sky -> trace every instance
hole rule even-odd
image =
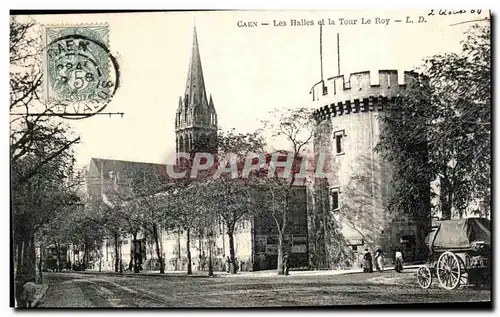
[[[193,26],[196,26],[207,95],[212,95],[220,126],[224,129],[236,128],[239,132],[250,132],[263,126],[259,120],[270,119],[268,112],[276,108],[307,106],[312,104],[309,92],[312,86],[320,80],[319,28],[317,20],[336,20],[336,25],[324,25],[323,30],[323,70],[325,78],[337,75],[337,32],[340,37],[340,73],[347,75],[354,72],[383,69],[413,70],[425,57],[444,52],[457,52],[461,49],[460,41],[466,38],[463,33],[472,23],[452,24],[487,17],[489,13],[485,10],[480,14],[469,12],[443,16],[428,16],[429,11],[403,11],[359,10],[355,11],[244,11],[125,13],[79,15],[46,15],[26,17],[45,25],[82,25],[106,23],[109,27],[109,48],[118,61],[121,73],[121,86],[105,110],[107,112],[125,112],[123,117],[94,116],[85,120],[68,121],[83,141],[75,147],[78,166],[88,165],[92,157],[156,163],[165,163],[166,157],[175,150],[174,118],[179,98],[184,93],[193,37]],[[290,19],[314,21],[314,26],[290,26]],[[348,20],[357,19],[357,25],[339,25],[339,18]],[[237,27],[243,22],[257,22],[258,27]],[[376,24],[376,18],[390,19],[389,24]],[[268,140],[276,147],[286,148],[286,144]],[[427,23],[417,23],[419,16],[426,18]],[[361,24],[361,18],[371,20],[371,24]],[[284,20],[287,26],[273,26]],[[409,16],[415,23],[404,23]],[[259,25],[267,21],[267,26]],[[397,23],[395,19],[404,21]]]

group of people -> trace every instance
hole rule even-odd
[[[368,249],[365,249],[365,252],[363,256],[363,262],[362,266],[363,268],[363,272],[368,273],[372,273],[374,270],[373,266],[375,265],[375,270],[380,272],[384,270],[384,254],[381,248],[377,248],[374,259],[372,259],[372,256]],[[398,248],[395,253],[395,268],[396,272],[400,273],[403,269],[403,258],[402,253]]]
[[[368,249],[365,249],[365,253],[363,255],[363,262],[362,266],[363,268],[363,272],[368,273],[372,273],[374,269],[372,268],[375,264],[375,270],[380,272],[384,270],[384,253],[381,248],[377,248],[375,252],[375,259],[372,259],[372,255]],[[394,268],[399,274],[403,269],[403,255],[399,249],[396,252],[394,264]]]

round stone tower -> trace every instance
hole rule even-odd
[[[395,248],[400,248],[404,254],[405,261],[413,261],[422,257],[425,251],[424,238],[430,222],[430,210],[417,213],[421,216],[410,216],[406,213],[393,212],[389,213],[387,206],[391,193],[392,178],[390,165],[383,159],[382,155],[374,151],[383,131],[379,117],[385,114],[390,100],[398,95],[411,81],[413,72],[405,72],[400,77],[397,70],[382,70],[375,73],[369,71],[350,74],[346,79],[343,75],[330,78],[313,86],[311,93],[315,119],[318,125],[314,141],[314,149],[316,156],[320,153],[326,154],[330,173],[326,180],[316,180],[313,189],[313,207],[310,211],[309,232],[318,237],[310,237],[310,241],[317,244],[310,246],[320,258],[323,252],[326,259],[324,266],[331,267],[334,261],[346,261],[355,266],[360,264],[362,255],[367,248],[372,252],[379,247],[384,250],[388,259],[393,259]],[[327,224],[317,225],[322,218]],[[349,256],[341,257],[342,253]]]

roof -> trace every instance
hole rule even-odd
[[[472,242],[477,241],[484,241],[485,244],[490,245],[491,243],[491,227],[490,220],[483,218],[467,218],[463,219],[443,220],[429,235],[427,239],[431,241],[433,249],[443,249],[466,248],[470,247]]]
[[[193,107],[199,105],[203,107],[207,107],[211,104],[208,101],[206,93],[203,73],[196,29],[194,26],[193,33],[193,42],[191,55],[189,63],[187,78],[184,97],[187,97],[187,107]],[[180,102],[177,112],[182,111],[183,104]],[[212,102],[212,109],[213,107],[213,100]]]
[[[177,179],[169,175],[171,169],[177,173],[184,169],[179,165],[172,165],[153,163],[138,162],[110,159],[96,158],[92,158],[87,179],[87,191],[89,195],[98,198],[103,199],[106,204],[113,205],[120,201],[133,199],[135,196],[132,190],[131,179],[133,174],[138,172],[143,173],[148,177],[155,177],[158,181],[158,189],[151,192],[158,193],[165,189],[169,184],[174,184],[176,180],[183,181],[187,179],[191,180],[187,174],[184,178]],[[277,155],[277,162],[286,162],[288,151],[277,151],[266,155],[266,166],[251,174],[256,174],[257,178],[264,178],[268,177],[268,170],[272,155]],[[306,158],[295,158],[292,168],[293,173],[298,173],[301,165],[301,161]],[[306,182],[306,178],[302,178],[298,175],[294,182],[293,186],[304,186]],[[205,175],[205,177],[213,175],[216,169],[221,168],[217,162]],[[245,161],[241,159],[238,165],[238,169],[241,173]],[[285,169],[282,165],[275,169],[280,174]]]
[[[109,204],[113,201],[128,199],[133,197],[132,189],[130,185],[131,174],[136,171],[143,171],[156,176],[161,180],[161,175],[165,175],[167,165],[163,164],[127,161],[121,160],[96,158],[92,158],[87,179],[87,188],[89,195],[101,197]]]

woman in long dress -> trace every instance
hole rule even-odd
[[[365,249],[365,252],[363,256],[363,272],[367,273],[371,273],[373,272],[372,259],[371,253],[367,250],[369,249]]]
[[[397,249],[395,253],[395,271],[399,273],[402,272],[403,268],[403,259],[402,252],[399,250],[401,249]]]
[[[381,270],[382,272],[384,268],[383,257],[383,253],[380,247],[376,251],[375,261],[376,263],[376,269],[380,272]]]

